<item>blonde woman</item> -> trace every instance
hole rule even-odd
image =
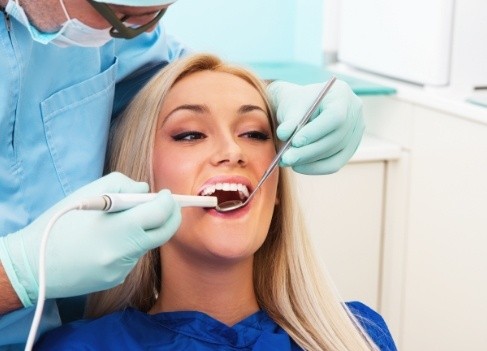
[[[67,325],[46,335],[37,346],[39,350],[263,350],[395,350],[394,343],[382,318],[364,305],[357,303],[343,304],[330,281],[319,269],[294,200],[289,171],[280,168],[272,174],[247,207],[224,214],[211,209],[182,208],[183,219],[179,230],[166,244],[144,256],[122,285],[90,296],[86,320]],[[247,70],[229,65],[210,55],[194,55],[171,64],[159,73],[137,96],[115,126],[109,150],[108,170],[121,172],[136,180],[148,182],[153,192],[168,188],[172,193],[217,196],[220,200],[246,197],[255,186],[276,153],[276,143],[273,111],[266,97],[264,85]]]

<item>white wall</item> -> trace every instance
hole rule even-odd
[[[197,50],[211,51],[221,55],[230,60],[241,62],[277,62],[298,61],[319,65],[322,61],[322,14],[323,0],[251,0],[243,2],[239,2],[224,0],[179,0],[171,6],[163,18],[169,33],[175,34],[185,43]]]

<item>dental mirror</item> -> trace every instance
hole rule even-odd
[[[216,205],[215,208],[218,212],[224,213],[236,210],[247,205],[250,201],[257,191],[274,170],[283,154],[291,145],[292,139],[294,136],[308,121],[317,108],[319,104],[328,92],[336,80],[336,77],[332,77],[323,88],[307,112],[303,117],[286,143],[282,147],[276,155],[268,168],[252,192],[245,201],[239,200],[231,200],[225,201]]]

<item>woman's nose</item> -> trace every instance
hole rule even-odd
[[[246,165],[247,161],[247,157],[238,141],[231,137],[229,137],[220,140],[215,148],[212,158],[212,163],[215,165],[240,166]]]

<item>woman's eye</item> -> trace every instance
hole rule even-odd
[[[251,131],[241,134],[241,136],[246,137],[251,139],[264,140],[262,141],[270,139],[270,137],[268,133],[257,131]]]
[[[173,140],[178,141],[189,141],[202,139],[206,138],[205,134],[195,131],[189,131],[181,133],[172,136]]]

